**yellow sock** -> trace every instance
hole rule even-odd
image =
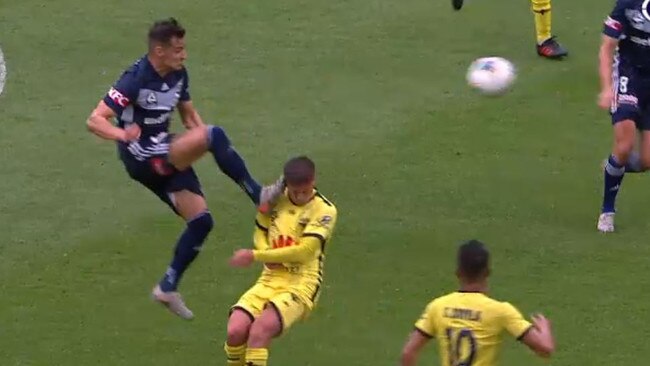
[[[224,348],[227,358],[227,366],[245,366],[246,344],[238,346],[231,346],[225,343]]]
[[[268,350],[265,348],[250,348],[246,350],[246,366],[266,366],[268,359]]]
[[[535,25],[536,31],[537,40],[538,44],[540,44],[547,39],[551,38],[551,0],[532,0],[532,7],[534,14]]]

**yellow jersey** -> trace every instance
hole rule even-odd
[[[416,329],[426,336],[437,338],[440,349],[441,361],[443,366],[496,366],[504,329],[519,340],[532,327],[531,323],[525,320],[519,311],[509,303],[495,300],[482,293],[476,292],[455,292],[435,299],[429,303],[421,317],[415,324]]]
[[[326,247],[337,221],[337,208],[319,192],[315,191],[311,201],[301,206],[293,204],[286,193],[282,196],[271,211],[267,214],[258,213],[256,220],[256,228],[254,236],[255,248],[254,254],[256,260],[265,262],[264,268],[258,282],[270,284],[277,288],[286,288],[297,295],[311,308],[318,299],[323,279],[323,271]]]

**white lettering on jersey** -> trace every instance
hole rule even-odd
[[[122,107],[126,107],[130,102],[128,98],[124,96],[124,95],[114,88],[113,87],[108,91],[108,96],[118,105]]]
[[[144,118],[144,124],[147,125],[153,125],[165,123],[169,118],[171,114],[171,112],[167,112],[162,114],[156,118]]]
[[[631,38],[630,36],[630,40],[635,43],[644,46],[650,46],[650,39],[632,36]]]
[[[2,49],[0,49],[0,94],[2,94],[5,84],[6,75],[7,73],[5,61]]]

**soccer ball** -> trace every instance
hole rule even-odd
[[[466,78],[469,85],[483,93],[493,95],[502,94],[511,86],[516,78],[516,71],[513,64],[509,60],[499,57],[485,57],[475,60],[469,67]]]

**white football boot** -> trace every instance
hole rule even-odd
[[[286,187],[286,184],[283,176],[281,176],[276,182],[270,185],[262,187],[258,209],[262,213],[267,213],[277,201],[279,197],[283,194]]]
[[[163,292],[158,284],[153,289],[151,295],[152,299],[157,302],[168,308],[171,312],[185,320],[190,320],[194,317],[193,313],[184,303],[181,296],[178,292]]]
[[[614,232],[614,219],[615,213],[613,212],[608,212],[600,214],[597,225],[597,228],[600,232],[605,233],[609,233]]]

